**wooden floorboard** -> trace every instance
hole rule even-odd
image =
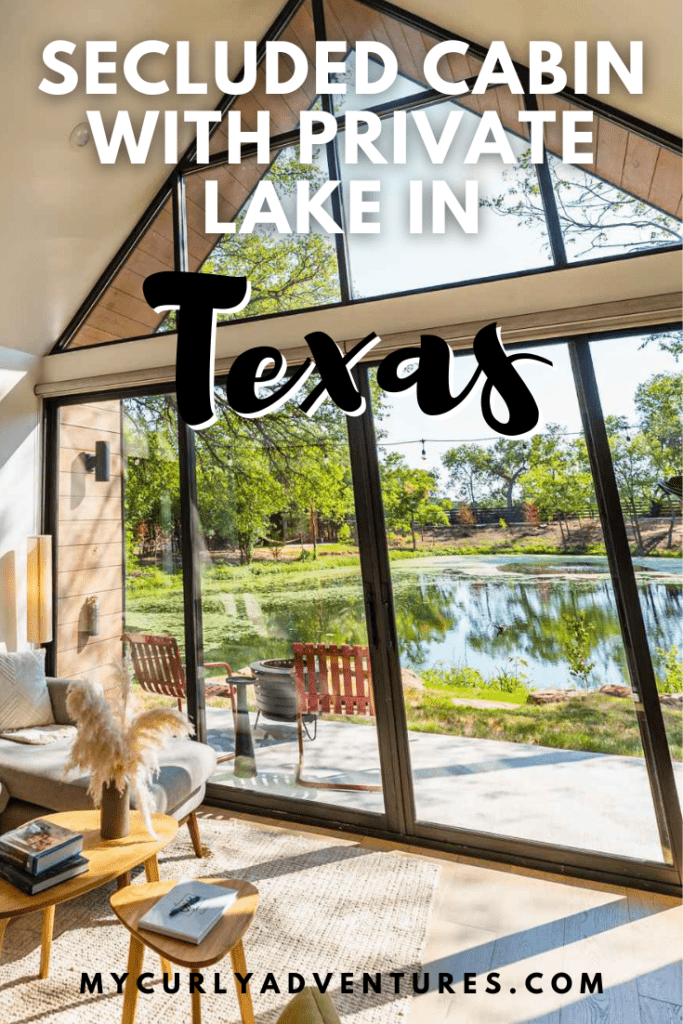
[[[423,972],[430,972],[431,990],[414,998],[404,1024],[573,1024],[681,1024],[680,940],[682,912],[680,900],[623,887],[586,881],[411,848],[405,845],[345,834],[342,840],[391,853],[400,851],[440,861],[441,870],[429,920]],[[202,817],[239,817],[264,827],[282,827],[272,820],[204,807]],[[591,975],[602,972],[603,993],[580,993],[581,972]],[[559,972],[572,977],[573,990],[564,995],[553,993],[550,979]],[[531,972],[542,972],[543,994],[527,993],[524,980]],[[453,994],[433,990],[439,972],[453,975]],[[329,829],[289,825],[286,831],[340,836]],[[487,972],[498,972],[501,992],[485,994]],[[463,992],[463,973],[478,974],[474,995]]]

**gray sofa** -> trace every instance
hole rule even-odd
[[[42,814],[58,811],[85,809],[93,807],[87,792],[88,776],[64,779],[61,772],[73,739],[61,740],[43,745],[29,745],[0,737],[0,832],[4,832]],[[196,855],[201,857],[202,851],[195,812],[203,799],[207,781],[216,765],[216,754],[210,746],[188,739],[177,739],[169,742],[159,753],[160,770],[154,781],[153,788],[157,812],[168,814],[188,826]],[[71,680],[47,678],[55,722],[62,725],[72,724],[66,709],[66,692]]]

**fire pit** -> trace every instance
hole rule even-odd
[[[250,666],[255,676],[254,691],[258,713],[274,721],[293,722],[297,720],[297,701],[296,686],[293,673],[294,659],[266,659],[254,663]]]

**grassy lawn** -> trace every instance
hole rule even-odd
[[[510,710],[472,708],[453,704],[450,693],[426,690],[412,692],[406,699],[408,726],[411,730],[540,745],[570,750],[643,756],[636,716],[632,701],[594,693],[578,696],[561,703],[541,706],[525,704]],[[678,709],[662,707],[672,758],[680,761],[683,757],[681,729],[682,713]]]

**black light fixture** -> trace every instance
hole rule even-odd
[[[97,482],[109,482],[110,478],[110,453],[109,442],[103,441],[96,441],[96,450],[94,455],[89,453],[81,453],[85,464],[86,472],[95,472],[95,478]]]
[[[422,447],[421,456],[422,460],[427,460],[427,455],[425,445],[425,441],[423,438],[422,443]]]

